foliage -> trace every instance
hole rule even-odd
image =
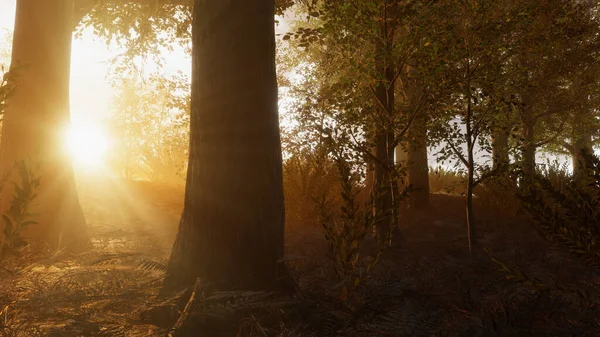
[[[394,226],[385,229],[384,236],[377,241],[376,251],[368,253],[368,237],[381,219],[373,215],[372,202],[368,202],[361,205],[357,198],[360,190],[356,174],[353,174],[348,154],[343,148],[338,140],[329,134],[326,141],[334,159],[341,185],[341,196],[342,202],[340,208],[336,211],[330,199],[325,196],[316,196],[321,214],[320,222],[324,230],[325,238],[329,246],[330,256],[334,263],[334,270],[340,282],[340,299],[345,302],[349,295],[357,288],[364,285],[365,281],[372,276],[373,268],[378,262],[385,248],[389,243],[395,230]],[[343,135],[338,138],[344,139]]]
[[[521,204],[516,196],[517,192],[517,185],[513,179],[505,175],[496,175],[488,178],[474,189],[474,194],[476,195],[479,205],[483,206],[485,210],[494,211],[505,216],[517,216],[521,208]]]
[[[526,191],[521,191],[518,195],[525,209],[529,214],[537,229],[547,238],[561,243],[567,247],[574,253],[587,259],[590,264],[600,265],[600,159],[593,154],[585,153],[584,157],[587,162],[588,168],[587,176],[583,184],[574,180],[559,169],[556,164],[547,168],[545,176],[539,172],[535,177],[534,182]]]
[[[12,32],[5,30],[0,30],[0,68],[4,67],[8,68],[11,59],[12,41]]]
[[[324,196],[336,205],[340,204],[339,198],[333,198],[333,196],[339,195],[339,177],[334,164],[328,156],[323,146],[315,151],[311,151],[307,149],[300,149],[292,153],[283,163],[283,173],[284,195],[286,214],[286,227],[290,228],[299,227],[313,226],[318,224],[319,209],[314,200],[315,197]]]
[[[12,173],[17,172],[20,182],[12,181],[14,193],[13,194],[10,207],[6,213],[2,214],[2,218],[4,239],[1,256],[5,257],[7,253],[13,253],[19,248],[27,245],[27,243],[21,235],[26,228],[37,223],[34,219],[35,215],[31,213],[32,203],[37,196],[37,191],[40,185],[40,178],[36,173],[39,169],[39,165],[33,165],[29,164],[25,161],[18,161],[7,173],[0,181],[0,190],[2,189]]]
[[[459,171],[450,169],[446,169],[443,167],[438,165],[437,167],[430,167],[429,174],[430,193],[440,193],[456,195],[462,195],[466,192],[464,187],[465,185],[465,179],[464,174]]]
[[[76,19],[81,21],[76,28],[75,35],[77,39],[86,30],[91,31],[108,45],[116,46],[124,51],[111,61],[111,71],[114,75],[123,74],[133,75],[142,68],[143,63],[152,60],[157,67],[161,68],[166,62],[168,57],[174,46],[184,47],[187,55],[191,55],[192,0],[158,1],[114,1],[82,0],[81,4],[75,13]],[[277,15],[283,15],[285,11],[297,3],[310,5],[315,0],[278,0],[275,7]]]
[[[500,267],[499,270],[503,272],[507,280],[512,280],[519,283],[528,288],[535,293],[545,294],[553,298],[560,296],[574,296],[578,298],[588,307],[600,307],[600,295],[598,287],[588,283],[584,284],[578,284],[562,285],[546,281],[538,277],[527,275],[523,270],[516,266],[512,266],[496,257],[489,248],[484,248],[491,261]],[[589,287],[597,291],[588,291],[584,290],[584,286]]]
[[[16,88],[15,84],[9,81],[13,73],[14,72],[5,72],[3,67],[0,67],[0,72],[2,76],[0,79],[0,116],[2,116],[6,105],[6,101],[13,93]]]
[[[161,181],[175,182],[179,181],[184,177],[187,158],[189,127],[189,82],[185,75],[179,73],[169,78],[164,78],[155,73],[146,80],[138,78],[128,78],[122,79],[118,87],[119,93],[113,103],[115,113],[112,120],[111,127],[114,138],[119,140],[112,154],[111,164],[116,171],[125,178],[129,179],[137,177],[147,178],[153,181]]]

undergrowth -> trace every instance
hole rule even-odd
[[[29,161],[22,160],[16,162],[13,166],[0,180],[0,191],[2,191],[7,183],[11,183],[13,192],[10,207],[2,216],[3,237],[0,254],[0,260],[10,254],[15,254],[21,248],[28,244],[22,234],[30,226],[38,223],[34,220],[36,215],[31,212],[32,204],[35,200],[37,196],[37,192],[40,185],[39,165],[30,163]],[[12,180],[8,180],[16,174],[18,179]]]
[[[586,259],[590,265],[600,266],[600,159],[592,154],[585,154],[583,156],[587,162],[587,173],[582,181],[575,180],[567,174],[557,164],[548,166],[545,170],[535,175],[532,184],[525,189],[519,192],[518,196],[539,232],[547,239],[560,243],[568,248],[572,252]]]
[[[458,171],[444,168],[443,166],[429,167],[429,187],[431,193],[458,195],[466,193],[466,176],[462,173]]]

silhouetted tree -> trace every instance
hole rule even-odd
[[[31,236],[44,240],[53,248],[63,247],[81,248],[86,241],[86,227],[82,209],[79,203],[72,165],[64,145],[64,134],[70,124],[69,91],[70,63],[72,32],[71,24],[73,9],[73,0],[50,0],[46,1],[18,0],[16,6],[16,15],[13,42],[11,68],[19,70],[15,85],[19,88],[8,100],[4,117],[0,155],[0,174],[6,173],[16,161],[28,159],[41,164],[41,185],[37,202],[39,206],[37,210],[40,214],[36,219],[40,225],[31,226]],[[1,211],[7,210],[10,206],[12,190],[5,187],[1,200]]]
[[[178,233],[173,248],[164,285],[167,291],[192,284],[197,276],[207,283],[218,283],[222,289],[264,289],[273,287],[277,281],[279,264],[284,252],[284,215],[282,177],[282,159],[280,143],[275,63],[274,0],[234,0],[206,1],[196,0],[193,9],[192,85],[190,151],[184,207]]]

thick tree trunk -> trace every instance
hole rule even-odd
[[[574,146],[575,151],[572,155],[573,175],[576,181],[582,181],[587,175],[587,168],[588,170],[587,160],[584,154],[592,154],[593,152],[591,135],[582,135],[576,139]]]
[[[409,146],[406,144],[398,144],[400,145],[396,146],[395,153],[395,162],[397,165],[401,165],[403,166],[407,165],[408,157],[408,152],[406,148]]]
[[[415,209],[428,208],[430,191],[429,186],[429,171],[427,141],[427,114],[419,108],[422,98],[422,88],[419,82],[417,68],[418,60],[413,58],[408,60],[402,71],[402,80],[404,96],[406,100],[405,105],[410,108],[405,112],[407,119],[412,114],[418,114],[413,120],[409,127],[407,137],[408,141],[407,152],[408,171],[407,184],[412,186],[415,189],[411,192],[410,201],[410,208]]]
[[[573,176],[576,181],[580,183],[583,183],[587,174],[588,165],[584,153],[593,154],[592,139],[592,133],[589,127],[580,122],[578,122],[573,133],[572,148],[571,154],[573,169]]]
[[[535,172],[536,165],[535,160],[536,149],[534,143],[534,138],[533,136],[534,128],[533,124],[527,123],[523,123],[523,135],[522,162],[522,166],[524,177],[525,182],[530,182]]]
[[[274,0],[226,0],[214,1],[196,0],[193,8],[192,88],[190,150],[184,208],[165,279],[164,292],[192,285],[197,276],[207,283],[215,283],[220,289],[272,289],[276,284],[284,251],[284,211],[282,177],[282,159],[280,143],[275,62]]]
[[[415,190],[411,192],[410,199],[410,205],[412,209],[421,209],[426,208],[429,204],[429,197],[430,193],[429,184],[429,174],[427,144],[427,121],[425,116],[419,116],[413,120],[413,122],[409,128],[408,137],[410,139],[408,149],[408,184],[412,186]]]
[[[16,161],[28,159],[41,164],[40,174],[41,182],[38,198],[33,203],[40,205],[31,211],[40,214],[36,219],[40,224],[30,226],[24,234],[29,237],[46,241],[53,248],[65,247],[76,250],[85,247],[87,236],[84,216],[79,203],[71,161],[65,147],[65,134],[70,124],[69,89],[71,43],[71,18],[73,11],[73,0],[17,0],[11,69],[17,74],[16,82],[18,87],[14,95],[8,100],[5,114],[0,151],[0,174],[5,174]],[[1,211],[7,211],[12,200],[12,191],[7,188],[2,192]]]
[[[521,160],[521,164],[523,175],[522,187],[526,187],[531,182],[536,171],[535,155],[536,155],[535,137],[534,132],[535,122],[529,100],[527,97],[524,101],[525,105],[521,115],[522,127],[522,137]]]

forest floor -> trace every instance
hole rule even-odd
[[[352,308],[322,305],[321,310],[330,312],[314,319],[321,330],[313,336],[341,335],[354,336],[600,336],[600,269],[591,267],[559,246],[546,243],[521,216],[508,217],[484,204],[476,205],[480,247],[485,247],[506,266],[505,270],[481,249],[470,256],[467,248],[463,201],[459,196],[432,195],[432,209],[406,216],[402,228],[402,240],[385,252],[373,276],[352,302]],[[86,179],[79,184],[81,202],[88,222],[93,245],[91,251],[75,255],[62,252],[40,252],[28,249],[0,264],[0,336],[165,336],[167,331],[144,320],[144,310],[156,304],[155,298],[163,276],[160,266],[165,264],[175,236],[183,202],[183,188],[142,182],[126,183]],[[327,246],[320,228],[310,225],[287,229],[286,253],[298,258],[288,263],[301,289],[308,294],[334,295],[328,292],[335,284]],[[261,328],[258,319],[253,316],[256,336],[271,336],[271,330]]]

